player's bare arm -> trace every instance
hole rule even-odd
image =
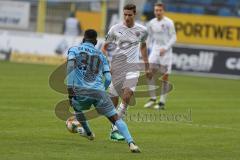
[[[101,48],[102,53],[106,56],[108,56],[107,52],[108,44],[109,43],[104,43],[102,49]]]
[[[152,74],[150,70],[148,58],[147,47],[146,42],[142,42],[144,43],[141,43],[140,47],[143,61],[144,61],[145,66],[145,70],[147,78],[151,78],[150,79],[152,78]]]

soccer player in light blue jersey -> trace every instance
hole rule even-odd
[[[133,140],[126,124],[118,115],[114,106],[111,100],[105,91],[111,83],[111,76],[109,66],[106,58],[100,50],[98,50],[94,47],[97,43],[97,33],[95,30],[89,29],[84,34],[83,42],[79,46],[71,47],[68,52],[67,69],[67,83],[70,103],[74,110],[76,114],[76,118],[81,124],[84,130],[84,131],[78,129],[78,133],[82,136],[87,138],[90,140],[94,140],[94,134],[90,128],[83,111],[91,109],[90,108],[93,104],[98,113],[107,117],[113,125],[116,125],[119,131],[124,137],[128,144],[131,151],[136,153],[140,152],[139,148],[135,144]]]

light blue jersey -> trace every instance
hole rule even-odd
[[[118,119],[114,120],[117,115],[117,112],[110,98],[105,90],[109,85],[111,81],[110,69],[106,57],[102,53],[102,52],[94,48],[94,45],[91,43],[82,43],[81,45],[74,47],[70,48],[68,52],[67,73],[67,81],[70,104],[73,108],[75,112],[76,119],[80,122],[82,127],[83,127],[87,137],[94,137],[91,130],[89,126],[85,114],[82,112],[90,109],[93,104],[99,114],[104,115],[109,118],[112,123],[115,124],[128,143],[129,144],[134,144],[133,140],[124,121],[122,119]],[[105,82],[103,81],[105,76]]]
[[[106,58],[101,51],[96,49],[92,43],[91,43],[85,42],[87,43],[83,43],[78,46],[72,47],[68,50],[68,61],[71,60],[75,60],[75,69],[68,75],[67,80],[67,85],[70,86],[83,88],[90,89],[105,91],[105,87],[103,81],[103,74],[106,72],[110,72],[110,70],[108,62]]]

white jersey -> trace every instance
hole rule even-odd
[[[65,35],[74,36],[78,36],[79,34],[79,27],[78,29],[79,25],[79,22],[76,18],[70,17],[66,19],[65,24],[65,29],[64,33]]]
[[[149,37],[148,42],[152,43],[152,49],[155,50],[159,50],[159,52],[161,48],[163,48],[167,51],[166,54],[171,54],[173,45],[176,41],[176,33],[173,21],[170,19],[164,16],[163,19],[159,20],[157,20],[157,18],[152,19],[147,25]]]
[[[118,23],[110,28],[106,38],[106,43],[114,43],[116,48],[115,48],[111,51],[112,57],[113,55],[112,63],[124,62],[121,64],[122,65],[126,65],[126,61],[129,63],[138,63],[139,61],[140,51],[139,44],[145,42],[147,38],[147,28],[142,25],[135,23],[133,27],[130,28],[125,25],[122,23]],[[121,58],[120,59],[120,55],[122,55]],[[125,60],[125,64],[122,64],[124,63]]]
[[[138,80],[139,75],[138,66],[140,54],[140,43],[144,43],[146,41],[147,37],[147,28],[137,23],[135,23],[133,27],[129,28],[122,23],[120,23],[111,27],[106,38],[106,43],[108,43],[111,47],[111,51],[112,58],[111,65],[112,83],[111,83],[109,88],[109,92],[111,96],[117,96],[122,95],[122,89],[127,87],[134,91],[136,87]]]
[[[153,47],[151,47],[151,53],[149,57],[149,61],[152,67],[154,67],[155,64],[160,64],[161,66],[165,66],[167,70],[166,73],[170,74],[171,73],[172,65],[172,47],[173,45],[176,41],[176,33],[173,21],[170,19],[166,17],[162,17],[164,18],[160,20],[157,20],[157,18],[152,19],[147,25],[149,37],[148,40],[148,45]],[[162,49],[163,47],[166,51],[164,55],[162,56],[160,56],[160,49]]]

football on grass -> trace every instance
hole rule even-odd
[[[79,123],[75,117],[76,116],[72,116],[68,118],[66,122],[66,127],[69,132],[73,133],[77,133],[77,128],[82,128],[80,123]]]

